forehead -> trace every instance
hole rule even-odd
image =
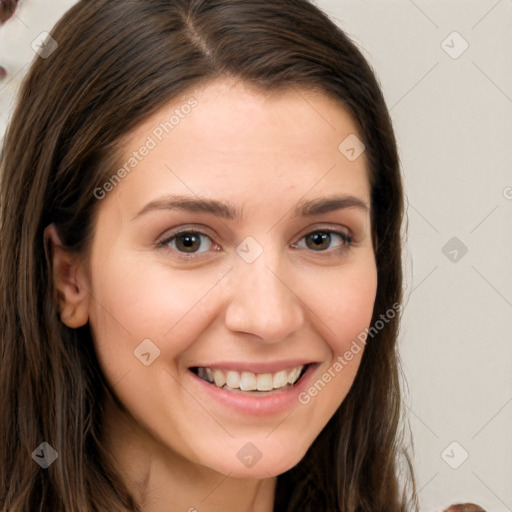
[[[264,92],[241,82],[226,80],[218,80],[183,94],[158,110],[127,136],[123,141],[120,165],[125,165],[129,175],[117,188],[119,192],[135,194],[142,200],[151,200],[157,190],[164,192],[169,190],[205,196],[212,195],[216,192],[229,196],[231,200],[263,202],[264,197],[273,202],[278,196],[277,191],[294,192],[288,196],[293,200],[309,192],[327,192],[336,188],[368,200],[370,192],[365,152],[355,159],[347,158],[343,142],[362,139],[355,122],[341,103],[319,92],[291,87],[280,91]]]

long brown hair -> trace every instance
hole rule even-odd
[[[64,244],[79,255],[87,252],[99,203],[94,193],[112,174],[122,138],[146,118],[181,93],[220,77],[236,77],[265,91],[290,88],[318,90],[338,100],[352,115],[365,144],[372,195],[372,230],[378,274],[378,285],[372,324],[402,298],[401,231],[403,195],[395,138],[387,109],[374,73],[357,48],[323,12],[306,0],[80,0],[57,24],[50,34],[59,46],[51,55],[35,60],[24,82],[2,149],[0,193],[0,376],[0,512],[50,511],[55,512],[127,511],[140,510],[116,472],[115,463],[101,436],[105,400],[112,395],[100,372],[88,326],[74,330],[59,322],[50,263],[43,236],[44,227],[54,222]],[[416,505],[414,498],[408,503],[399,486],[397,459],[401,451],[399,432],[401,408],[396,340],[400,321],[397,314],[368,342],[355,382],[342,405],[298,465],[278,477],[275,506],[277,512],[405,511]],[[59,453],[57,461],[44,471],[32,460],[31,453],[45,440]]]

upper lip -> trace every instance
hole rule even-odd
[[[224,361],[194,364],[188,368],[199,368],[199,367],[223,370],[242,371],[246,371],[254,373],[275,373],[279,371],[316,363],[309,359],[295,359],[293,360],[288,360],[272,362],[244,362]]]

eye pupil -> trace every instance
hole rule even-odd
[[[182,247],[187,252],[195,252],[199,248],[198,246],[200,242],[200,237],[194,234],[188,233],[189,234],[184,234],[177,237],[176,241],[177,243],[177,247],[181,249]]]
[[[314,249],[324,249],[329,247],[331,241],[331,237],[329,233],[323,232],[315,232],[307,237],[307,244],[309,248]],[[309,242],[313,242],[311,246]]]

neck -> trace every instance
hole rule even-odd
[[[117,469],[127,487],[141,507],[141,512],[273,512],[276,478],[271,477],[263,480],[242,480],[229,477],[200,464],[185,459],[171,449],[162,445],[137,424],[133,418],[123,415],[111,401],[106,407],[103,423],[105,442],[111,450],[117,465]]]

